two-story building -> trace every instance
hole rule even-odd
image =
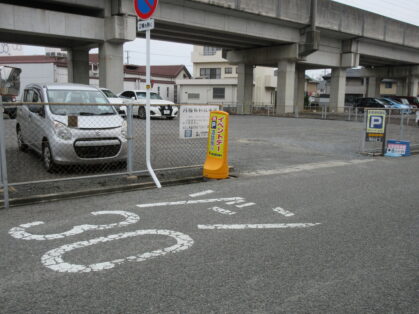
[[[190,103],[205,104],[210,103],[237,104],[237,89],[238,79],[237,66],[229,64],[227,60],[223,59],[221,48],[210,47],[206,46],[195,46],[192,53],[193,71],[193,75],[194,79],[188,80],[178,80],[177,83],[179,91],[179,101],[182,103]],[[275,68],[265,67],[254,67],[253,102],[255,106],[273,106],[276,102],[277,77]],[[310,92],[314,94],[317,89],[317,82],[308,78],[306,87],[310,86]]]
[[[33,83],[68,83],[68,73],[67,58],[65,53],[57,52],[49,52],[45,55],[37,55],[27,56],[23,55],[17,56],[0,56],[0,65],[7,65],[17,67],[22,69],[21,78],[21,86],[23,87],[28,84]],[[178,99],[176,81],[179,80],[185,81],[191,78],[191,74],[184,65],[160,65],[158,66],[151,66],[151,73],[153,86],[152,90],[160,95],[164,99],[177,103]],[[130,65],[124,65],[124,89],[145,89],[146,77],[146,71],[145,66],[128,64]],[[90,62],[90,85],[99,86],[99,63],[97,54],[91,54],[89,58]],[[112,91],[117,93],[122,91]]]

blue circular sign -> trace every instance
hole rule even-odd
[[[158,3],[158,0],[134,0],[134,4],[137,14],[141,19],[145,20],[150,18],[154,13]]]

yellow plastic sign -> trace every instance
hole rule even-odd
[[[227,112],[219,111],[214,111],[210,113],[208,140],[208,147],[206,161],[204,165],[204,177],[211,179],[223,179],[228,178],[229,174],[228,159],[228,135],[229,115]]]

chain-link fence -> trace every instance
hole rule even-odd
[[[365,127],[361,140],[361,153],[381,154],[384,146],[382,142],[366,141],[367,115],[368,110],[376,110],[385,111],[386,115],[384,120],[386,129],[385,136],[386,143],[390,140],[408,142],[410,146],[411,151],[415,152],[419,152],[419,111],[417,112],[413,110],[407,109],[373,108],[366,108],[362,114],[362,121]]]
[[[146,159],[146,134],[145,105],[127,105],[64,103],[27,103],[11,104],[5,103],[2,135],[5,141],[1,143],[4,148],[10,199],[18,199],[91,190],[135,184],[147,181],[148,174]],[[195,175],[200,172],[205,160],[207,137],[186,139],[179,136],[180,122],[179,116],[181,105],[151,106],[151,164],[161,180]],[[13,107],[13,114],[8,113]]]

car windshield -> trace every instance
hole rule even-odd
[[[162,100],[161,96],[156,93],[151,92],[150,95],[150,99],[158,100]],[[137,92],[136,94],[138,99],[146,99],[146,92]]]
[[[59,105],[49,105],[50,109],[53,114],[60,115],[113,115],[117,114],[113,106],[99,105],[86,106],[84,105],[77,106],[77,105],[60,105],[66,103],[77,104],[107,104],[109,103],[105,96],[100,91],[84,90],[48,90],[48,99],[50,104],[54,103],[61,104]]]
[[[384,98],[378,100],[385,104],[392,105],[394,102],[389,101],[391,100],[386,99],[382,99]]]
[[[382,100],[378,99],[375,100],[380,104],[384,105],[384,102]]]
[[[102,90],[102,92],[107,96],[105,97],[112,98],[117,98],[119,97],[115,95],[112,91],[108,90],[104,89],[106,90]]]

